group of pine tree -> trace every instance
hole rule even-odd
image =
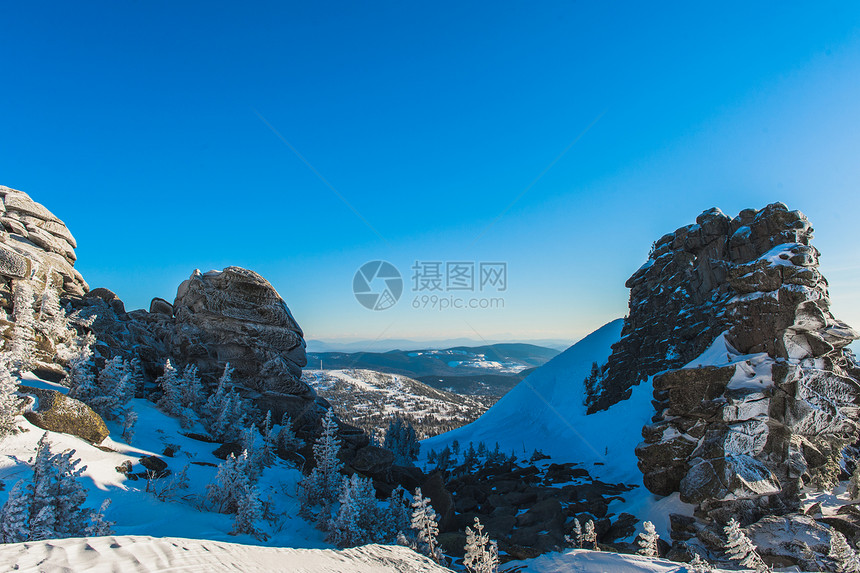
[[[305,445],[296,435],[288,415],[274,425],[269,411],[259,426],[260,412],[237,391],[229,363],[209,393],[193,364],[178,370],[169,359],[156,383],[157,391],[148,395],[164,413],[176,417],[186,429],[199,423],[216,442],[240,444],[240,455],[230,455],[218,466],[214,481],[207,486],[208,509],[233,515],[233,533],[266,538],[259,522],[267,518],[268,504],[261,500],[258,482],[264,470],[275,463],[277,452],[296,453]],[[130,400],[145,393],[139,361],[114,357],[97,369],[93,349],[96,340],[89,330],[92,323],[61,307],[58,291],[49,279],[41,293],[35,294],[27,280],[17,280],[13,289],[12,334],[0,353],[0,441],[15,433],[19,379],[34,366],[37,339],[67,365],[68,372],[63,382],[71,396],[82,401],[107,420],[117,421],[123,429],[122,439],[131,444],[137,419]],[[385,501],[378,501],[371,479],[359,475],[343,476],[337,422],[331,409],[323,416],[321,431],[313,445],[313,467],[299,484],[300,513],[326,532],[329,542],[342,547],[373,543],[396,543],[407,546],[444,565],[446,561],[438,542],[438,518],[429,500],[419,488],[410,494],[398,486]],[[85,507],[87,493],[78,480],[85,468],[72,450],[54,453],[46,432],[38,442],[32,462],[32,475],[15,483],[0,511],[0,540],[8,543],[74,536],[110,535],[112,523],[104,516],[111,500],[106,500],[98,511]],[[427,461],[439,470],[471,471],[477,464],[514,463],[517,458],[481,444],[464,449],[455,441],[450,448],[428,454]],[[499,549],[476,517],[474,527],[466,527],[465,568],[472,573],[498,572]],[[400,418],[393,418],[385,434],[383,446],[392,452],[397,465],[412,465],[417,458],[420,446],[413,426]],[[726,556],[741,565],[761,572],[770,570],[736,520],[726,526]],[[838,572],[860,573],[860,559],[840,532],[832,532],[830,555]],[[151,475],[146,488],[163,501],[174,501],[179,491],[189,486],[185,469],[168,477]],[[573,520],[572,535],[565,537],[570,547],[599,550],[594,522]],[[638,541],[640,555],[659,557],[658,535],[652,522],[644,522]],[[694,573],[713,571],[712,566],[697,554],[687,569]],[[587,382],[593,392],[602,374],[595,363]],[[851,488],[855,498],[860,496],[860,474],[855,474]]]

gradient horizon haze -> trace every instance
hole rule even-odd
[[[174,298],[178,284],[194,271],[237,265],[257,271],[276,286],[309,339],[468,338],[479,340],[575,339],[626,313],[628,294],[623,282],[645,261],[651,242],[716,206],[729,215],[779,201],[810,216],[837,318],[860,328],[860,260],[856,232],[860,199],[860,3],[589,3],[203,2],[7,2],[1,9],[4,90],[0,94],[0,184],[25,191],[65,221],[79,242],[77,267],[92,287],[110,287],[132,308],[148,308],[151,297]],[[418,262],[506,263],[503,309],[414,309],[411,268]],[[387,260],[403,274],[404,290],[396,305],[371,311],[353,296],[354,275],[366,262]]]

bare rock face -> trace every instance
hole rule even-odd
[[[236,375],[257,390],[292,394],[309,392],[309,387],[301,381],[301,370],[306,364],[305,344],[302,332],[283,300],[269,282],[255,272],[238,267],[228,267],[222,271],[211,271],[204,274],[197,271],[179,286],[174,306],[176,330],[172,342],[173,348],[181,349],[186,360],[196,363],[202,371],[221,370],[228,361],[235,369]]]
[[[647,263],[629,279],[630,309],[620,340],[613,348],[599,392],[591,397],[592,410],[601,409],[629,396],[630,388],[653,375],[655,415],[636,451],[646,487],[660,496],[680,491],[681,500],[698,506],[696,515],[721,524],[733,516],[749,524],[768,514],[786,514],[797,506],[799,489],[808,484],[827,486],[839,476],[843,448],[857,440],[860,369],[846,348],[859,334],[830,314],[827,282],[818,270],[818,252],[810,243],[813,229],[804,215],[777,202],[760,211],[746,210],[733,219],[712,208],[698,217],[696,224],[683,227],[657,241]]]

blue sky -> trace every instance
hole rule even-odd
[[[626,311],[625,279],[642,264],[652,241],[716,205],[729,214],[781,200],[811,217],[837,316],[860,326],[860,259],[856,243],[860,166],[860,5],[854,3],[603,3],[547,2],[538,3],[168,2],[7,3],[0,9],[3,89],[0,93],[0,183],[26,191],[65,221],[79,241],[77,266],[92,286],[108,286],[132,308],[146,307],[154,295],[173,300],[177,285],[193,271],[236,264],[258,271],[275,285],[310,338],[577,338]],[[415,261],[504,261],[509,267],[503,310],[414,310],[409,269]],[[367,311],[352,297],[352,276],[363,262],[389,260],[403,272],[407,287],[399,303],[386,311]]]

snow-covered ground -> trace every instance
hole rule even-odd
[[[202,573],[238,572],[249,573],[291,572],[300,573],[340,573],[348,571],[358,573],[435,573],[449,570],[406,548],[396,546],[370,545],[340,551],[284,548],[280,547],[258,547],[218,541],[137,536],[112,536],[86,539],[74,538],[4,545],[0,545],[0,569],[22,573],[53,573],[58,572],[93,573],[136,573],[165,572]]]
[[[106,513],[108,520],[117,522],[113,529],[117,535],[152,535],[229,541],[258,545],[263,543],[248,535],[231,536],[233,515],[217,513],[206,500],[206,485],[214,482],[219,459],[212,454],[218,445],[185,437],[188,432],[203,432],[200,427],[183,430],[177,419],[164,415],[148,400],[137,399],[130,401],[139,419],[131,445],[120,441],[121,428],[114,422],[107,423],[111,433],[98,447],[69,434],[47,432],[53,452],[76,449],[76,455],[87,468],[80,479],[88,492],[87,507],[97,509],[105,497],[113,500]],[[279,458],[273,466],[266,469],[260,479],[261,500],[270,504],[271,520],[259,523],[269,537],[267,545],[309,548],[333,547],[322,539],[324,534],[299,517],[295,488],[302,474]],[[10,490],[19,479],[29,479],[33,472],[29,463],[34,456],[37,442],[45,432],[19,416],[16,421],[22,431],[0,442],[0,480],[5,486],[0,493],[0,506],[5,502]],[[138,460],[145,455],[155,455],[165,461],[172,472],[180,472],[187,464],[190,487],[179,491],[174,501],[160,501],[148,491],[146,479],[132,480],[115,469],[128,459],[136,472],[144,471]],[[25,375],[24,384],[66,390],[60,386]],[[171,458],[162,454],[169,445],[177,452]]]

